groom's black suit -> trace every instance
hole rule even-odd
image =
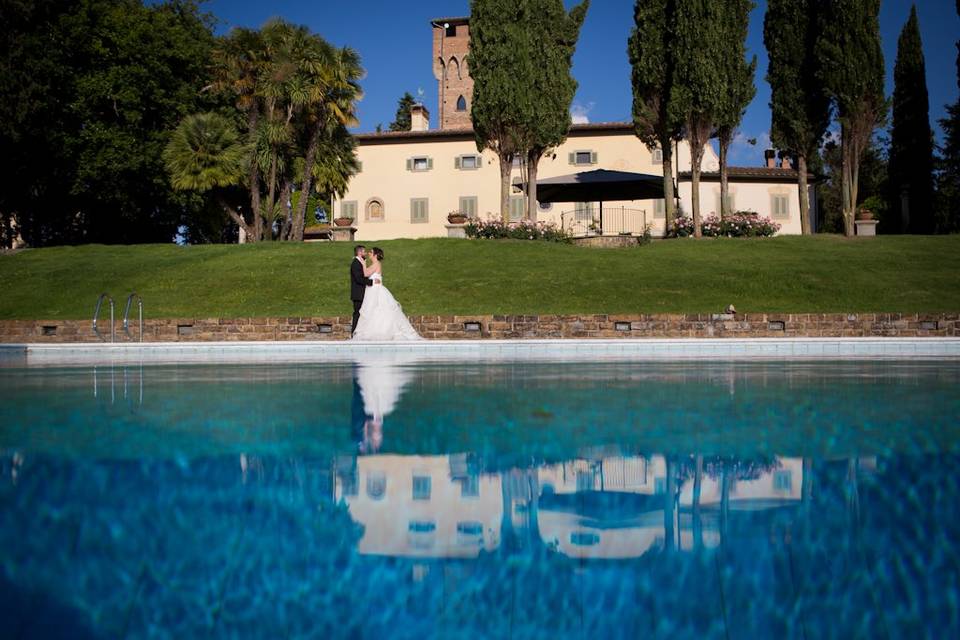
[[[351,291],[351,298],[354,310],[353,314],[351,334],[355,332],[359,317],[362,304],[367,286],[372,286],[373,282],[370,278],[366,278],[363,273],[363,265],[359,259],[355,257],[352,261],[350,269]]]

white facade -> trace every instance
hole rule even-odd
[[[428,130],[358,136],[361,171],[351,180],[346,195],[333,203],[335,217],[353,217],[357,241],[404,238],[447,237],[447,214],[459,211],[481,219],[499,218],[500,174],[498,158],[490,151],[478,152],[471,130]],[[567,140],[553,153],[540,162],[538,180],[598,169],[662,175],[659,152],[651,152],[635,135],[629,122],[574,125]],[[782,224],[781,234],[800,233],[796,171],[755,168],[750,178],[731,177],[736,209],[748,209]],[[636,233],[648,223],[655,238],[664,235],[663,201],[644,200],[625,202],[603,202],[608,218],[604,225],[605,232],[618,232],[608,224],[617,209],[627,209]],[[538,220],[566,224],[578,216],[573,211],[591,211],[586,217],[598,218],[597,203],[556,203],[538,208]],[[680,206],[689,216],[692,211],[690,182],[682,173],[690,171],[690,147],[683,141],[676,145],[674,175],[679,177]],[[709,175],[701,185],[701,213],[705,218],[717,209],[719,182],[710,182]],[[524,195],[515,189],[511,196],[511,220],[523,217]],[[704,173],[716,172],[720,166],[716,153],[708,146],[701,166]],[[511,182],[521,182],[527,178],[520,166],[512,168]],[[786,215],[781,208],[775,216],[773,206],[785,206],[773,196],[786,196]]]

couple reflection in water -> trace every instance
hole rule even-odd
[[[413,372],[388,358],[372,357],[355,362],[353,370],[353,390],[351,412],[351,424],[352,436],[360,454],[375,454],[381,449],[384,437],[384,420],[395,409],[405,388],[413,380]]]

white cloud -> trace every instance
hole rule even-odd
[[[771,146],[769,131],[764,131],[758,134],[745,133],[741,131],[736,134],[731,144],[730,151],[730,164],[736,166],[762,166],[764,157],[763,152]]]
[[[590,102],[585,105],[579,103],[575,103],[571,106],[570,111],[572,122],[574,124],[586,124],[590,122],[589,118],[589,114],[595,106],[595,102]]]
[[[771,143],[769,132],[765,131],[755,136],[749,136],[741,131],[736,134],[731,144],[731,151],[735,150],[739,152],[748,153],[755,151],[762,151],[770,147]]]

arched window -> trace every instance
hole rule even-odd
[[[466,111],[467,107],[465,98],[461,95],[457,100],[456,109],[458,111]]]
[[[450,73],[451,77],[455,76],[458,80],[461,79],[460,66],[457,58],[453,57],[449,60],[449,65]]]
[[[366,207],[366,221],[382,221],[384,218],[384,208],[382,200],[376,198],[368,200]]]

